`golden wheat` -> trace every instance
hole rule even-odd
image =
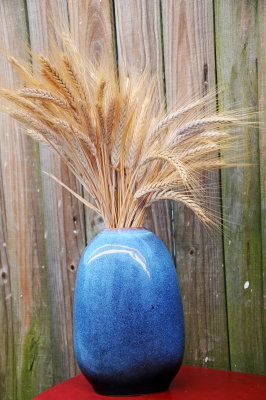
[[[46,101],[46,100],[50,101],[63,108],[63,109],[67,109],[70,107],[69,106],[68,102],[64,99],[58,96],[57,97],[54,93],[41,89],[37,89],[25,88],[20,90],[19,90],[18,94],[21,96],[28,98],[33,98],[38,99],[42,101]]]
[[[209,113],[210,104],[215,103],[215,93],[182,105],[179,109],[165,112],[164,107],[159,105],[155,95],[157,76],[148,81],[148,70],[139,75],[127,73],[126,67],[121,67],[118,77],[112,60],[102,62],[94,65],[79,53],[68,34],[62,33],[61,37],[64,50],[60,50],[54,44],[50,59],[43,55],[31,54],[34,62],[30,64],[8,55],[8,60],[22,81],[22,86],[10,89],[4,88],[0,89],[0,95],[8,104],[1,104],[1,110],[20,122],[26,128],[25,133],[42,144],[46,144],[62,158],[93,200],[89,202],[69,188],[55,176],[49,175],[86,205],[103,217],[106,227],[112,228],[137,227],[142,225],[147,207],[156,201],[165,199],[179,201],[191,209],[205,225],[217,224],[217,216],[208,209],[208,200],[205,170],[234,166],[239,161],[234,152],[227,151],[225,159],[220,156],[223,149],[235,149],[238,138],[233,130],[244,123],[246,117],[240,118],[238,114],[222,115]]]

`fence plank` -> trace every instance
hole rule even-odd
[[[160,12],[159,1],[139,0],[133,2],[129,0],[114,0],[115,10],[115,19],[117,36],[118,64],[126,63],[129,69],[132,67],[136,70],[140,72],[147,68],[150,72],[150,76],[156,73],[158,74],[157,92],[158,100],[161,101],[164,99],[162,54],[161,43]],[[170,202],[163,201],[154,205],[148,210],[144,225],[148,229],[149,229],[162,239],[173,256],[173,245]]]
[[[237,168],[232,171],[224,171],[222,175],[223,209],[224,215],[229,221],[230,237],[224,241],[228,313],[230,354],[232,370],[246,372],[261,373],[265,372],[263,341],[262,287],[261,230],[260,194],[259,174],[258,133],[255,129],[247,129],[246,151],[247,151],[246,161],[254,165],[247,168]],[[218,86],[224,89],[223,93],[219,96],[219,105],[222,110],[237,103],[244,107],[255,107],[258,101],[257,76],[257,1],[244,2],[240,0],[233,2],[215,0],[215,14],[217,61]]]
[[[263,308],[264,318],[264,343],[266,343],[266,267],[266,136],[265,132],[266,122],[266,45],[265,47],[266,39],[266,30],[265,26],[266,20],[266,2],[263,0],[258,0],[258,88],[260,119],[261,123],[260,128],[260,172],[261,194],[261,221],[262,227],[261,231],[262,237],[262,250],[263,282],[264,304]]]
[[[103,0],[100,2],[97,0],[85,0],[81,2],[77,2],[76,0],[68,0],[68,9],[71,34],[81,53],[88,57],[91,61],[96,60],[100,60],[100,58],[113,53],[113,39],[111,15],[111,8],[109,0]],[[88,208],[85,209],[86,221],[86,239],[88,243],[98,232],[104,228],[103,219],[93,211]],[[90,199],[89,195],[85,194],[85,198]]]
[[[193,214],[180,204],[174,204],[174,222],[176,253],[176,263],[183,296],[183,302],[186,330],[186,346],[184,363],[194,365],[229,369],[228,346],[224,284],[224,276],[222,242],[221,234],[209,235]],[[193,96],[203,95],[210,88],[215,88],[215,65],[213,31],[213,6],[211,0],[196,1],[162,0],[162,16],[164,47],[165,71],[167,103],[171,107],[182,104],[183,99]],[[209,177],[214,186],[219,183],[219,174],[211,173]],[[209,206],[213,209],[219,210],[219,206],[210,201]],[[209,195],[214,196],[215,191],[210,191]]]
[[[43,198],[45,222],[46,254],[49,273],[49,284],[51,307],[52,358],[54,371],[53,376],[53,385],[74,375],[79,371],[74,357],[72,331],[72,316],[74,287],[76,271],[80,256],[85,244],[84,225],[84,211],[82,206],[75,198],[46,176],[42,175]],[[49,47],[49,36],[56,40],[57,36],[54,26],[58,28],[62,25],[68,25],[67,1],[63,0],[44,2],[40,0],[27,0],[28,17],[31,47],[35,52],[46,51]],[[81,192],[80,186],[64,164],[49,149],[40,147],[40,159],[41,169],[53,174],[74,190]]]
[[[6,116],[2,116],[0,134],[1,138],[0,159],[0,218],[1,222],[0,235],[0,278],[1,282],[0,313],[1,320],[0,327],[0,372],[1,380],[0,387],[1,399],[30,399],[52,384],[52,366],[50,358],[50,334],[49,303],[43,229],[43,218],[39,169],[39,159],[38,148],[32,140],[22,134],[17,124]],[[27,43],[27,32],[24,2],[19,0],[3,1],[0,8],[0,27],[1,45],[11,53],[25,58],[26,52],[23,43]],[[8,81],[12,83],[15,79],[10,66],[5,59],[1,58],[0,62],[1,78],[4,82]]]

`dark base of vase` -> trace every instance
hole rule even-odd
[[[96,393],[108,396],[138,395],[162,392],[166,391],[177,372],[179,368],[176,366],[173,368],[166,368],[158,371],[152,368],[148,371],[141,373],[137,372],[129,374],[121,373],[107,376],[105,375],[98,375],[83,373],[94,389]]]
[[[157,385],[153,384],[152,386],[145,386],[137,385],[131,386],[128,385],[124,387],[123,386],[115,387],[114,386],[108,387],[101,387],[99,388],[94,386],[94,388],[95,392],[101,395],[108,396],[134,396],[148,394],[157,393],[166,391],[169,387],[169,383],[165,384],[163,384]]]

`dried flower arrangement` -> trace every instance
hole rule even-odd
[[[157,200],[168,199],[181,202],[194,211],[201,221],[208,226],[217,223],[215,215],[208,209],[206,189],[204,182],[206,170],[235,166],[236,161],[232,159],[233,152],[226,152],[226,157],[220,158],[221,150],[235,148],[235,136],[230,133],[237,125],[245,123],[243,118],[232,112],[228,115],[214,114],[209,111],[215,95],[208,95],[199,100],[185,104],[179,109],[166,113],[163,105],[158,112],[158,101],[155,95],[155,78],[148,83],[147,72],[143,72],[140,76],[128,75],[125,68],[117,73],[113,61],[94,64],[82,57],[68,35],[62,34],[63,51],[54,45],[52,56],[52,61],[41,54],[37,55],[32,53],[33,64],[8,56],[9,61],[23,82],[22,88],[0,89],[0,96],[10,104],[1,106],[1,110],[20,122],[32,138],[51,147],[64,161],[92,198],[92,202],[87,201],[50,174],[58,182],[86,205],[101,215],[107,228],[138,227],[142,226],[147,207]]]

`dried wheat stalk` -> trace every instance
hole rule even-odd
[[[203,223],[208,225],[217,223],[217,218],[208,208],[206,190],[203,177],[206,170],[232,166],[237,163],[232,158],[235,152],[226,151],[226,158],[219,157],[223,149],[234,149],[236,136],[230,133],[238,126],[245,123],[245,118],[241,118],[236,113],[229,115],[209,114],[209,106],[214,97],[210,95],[183,105],[180,109],[166,113],[162,107],[158,112],[158,105],[154,95],[156,77],[149,84],[146,71],[138,77],[127,76],[125,70],[120,69],[118,78],[112,61],[94,65],[80,55],[68,34],[63,33],[61,37],[64,51],[60,50],[55,46],[50,58],[33,54],[34,64],[28,64],[10,56],[8,60],[23,82],[21,86],[12,89],[0,88],[0,95],[10,106],[2,105],[1,110],[16,119],[26,127],[26,133],[34,139],[51,147],[66,163],[94,200],[93,205],[52,176],[87,206],[102,215],[106,226],[110,228],[141,226],[148,206],[154,202],[163,199],[178,200],[194,211]]]

